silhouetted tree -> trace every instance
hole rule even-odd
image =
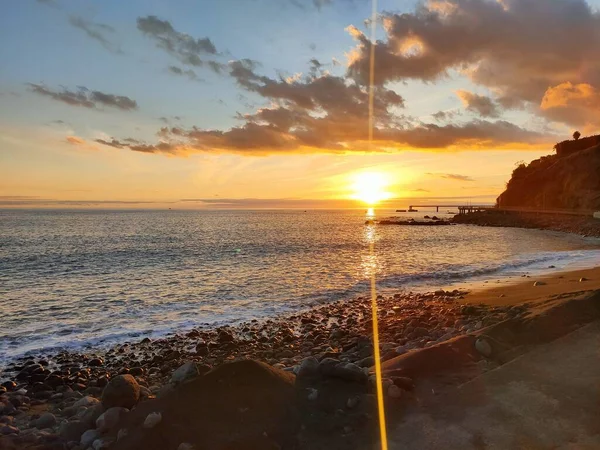
[[[581,134],[579,131],[575,131],[573,134],[573,138],[576,140],[578,140],[580,138]]]

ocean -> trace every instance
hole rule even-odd
[[[291,312],[317,304],[368,294],[370,275],[375,270],[378,293],[431,289],[455,283],[542,272],[552,265],[559,269],[590,267],[600,262],[600,241],[549,231],[468,226],[428,227],[365,226],[365,210],[321,211],[273,210],[266,211],[86,210],[1,210],[0,215],[0,361],[30,352],[103,347],[128,340],[155,337],[205,324],[225,324]],[[394,214],[390,211],[377,211],[378,219]],[[426,211],[412,215],[422,218]]]

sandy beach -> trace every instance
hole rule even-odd
[[[505,306],[544,301],[564,294],[596,290],[600,290],[600,267],[571,271],[548,273],[544,275],[533,277],[526,276],[500,279],[499,283],[489,282],[485,284],[473,285],[469,293],[460,301],[466,304],[484,304],[490,306]]]

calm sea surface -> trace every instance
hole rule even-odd
[[[543,270],[550,265],[567,268],[592,265],[600,260],[598,241],[545,231],[464,226],[440,227],[365,227],[364,211],[0,211],[0,359],[43,348],[98,346],[143,336],[155,336],[205,323],[227,323],[285,312],[323,302],[367,294],[370,271],[376,270],[379,292],[420,287],[434,287],[457,281]],[[369,241],[375,241],[375,255],[370,254]]]

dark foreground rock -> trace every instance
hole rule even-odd
[[[190,444],[196,448],[224,449],[229,448],[268,448],[267,443],[272,442],[271,448],[278,448],[290,442],[297,430],[298,422],[295,407],[295,376],[262,363],[250,360],[226,364],[206,374],[178,386],[161,398],[148,401],[140,405],[129,414],[122,426],[124,436],[113,448],[120,450],[149,449],[176,449],[182,444]],[[160,414],[161,421],[152,426],[143,426],[151,414]],[[244,447],[249,441],[254,445],[261,441],[261,447]]]

